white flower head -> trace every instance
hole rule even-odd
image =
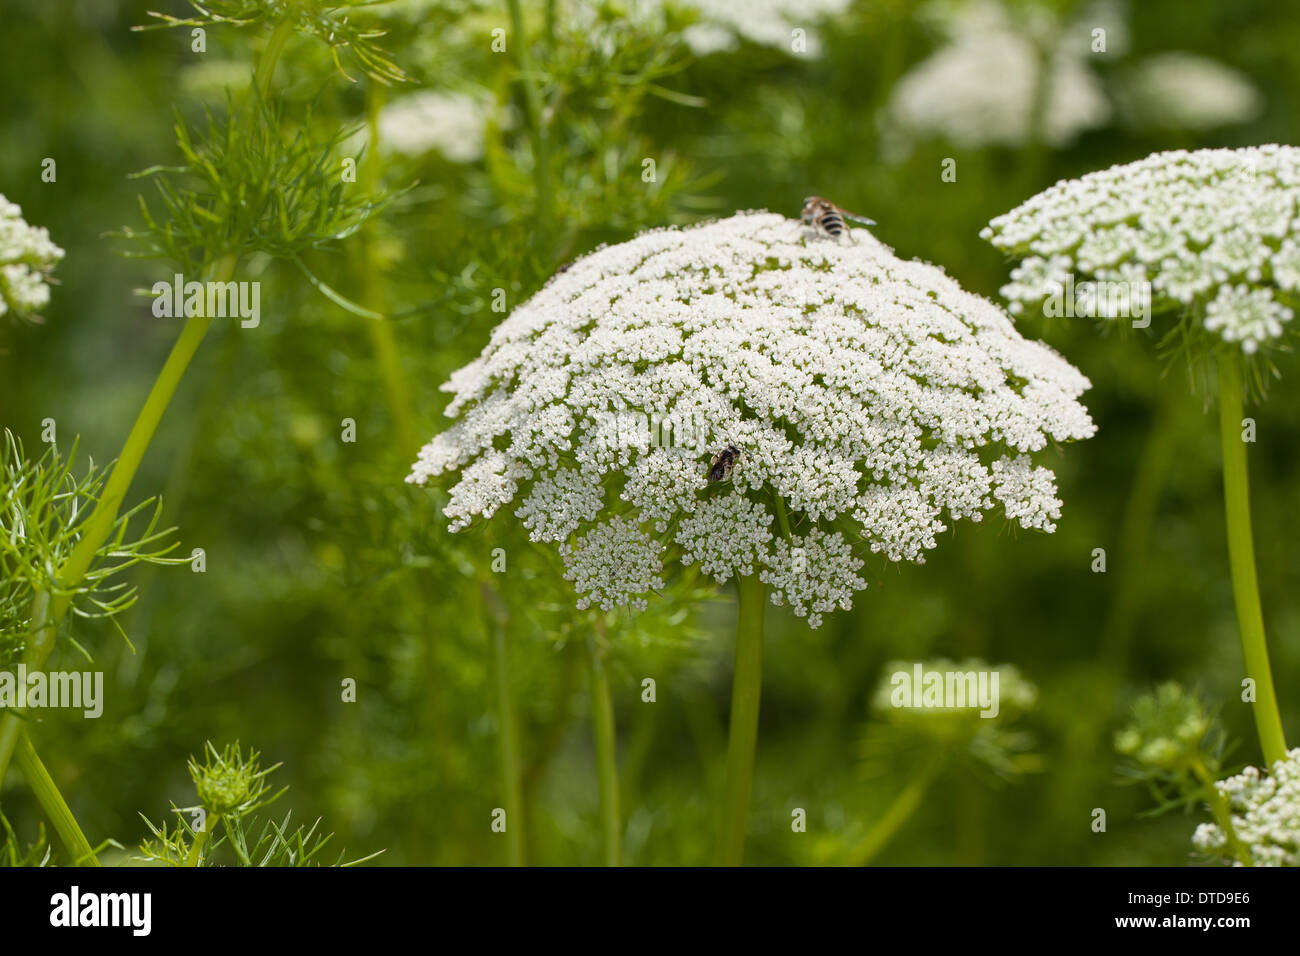
[[[677,5],[697,12],[700,18],[683,32],[683,39],[697,56],[704,56],[714,52],[733,50],[737,45],[737,38],[743,38],[753,43],[792,52],[794,30],[802,29],[805,43],[800,55],[818,56],[822,47],[814,27],[823,20],[843,13],[850,6],[850,0],[750,0],[744,4],[729,0],[684,0]],[[661,5],[659,0],[652,0],[653,5]]]
[[[1241,773],[1216,783],[1215,787],[1229,805],[1232,829],[1238,843],[1247,850],[1254,866],[1300,866],[1300,748],[1290,750],[1285,759],[1275,762],[1269,772],[1263,774],[1257,767],[1248,767]],[[1227,833],[1218,824],[1201,824],[1193,834],[1193,845],[1200,852],[1221,857],[1239,866],[1241,861],[1233,859]]]
[[[902,159],[916,141],[939,137],[966,148],[1021,145],[1031,137],[1040,73],[1046,67],[1048,100],[1040,112],[1042,127],[1035,132],[1051,147],[1067,146],[1084,130],[1104,125],[1111,117],[1110,104],[1090,63],[1089,39],[1094,26],[1107,29],[1109,52],[1123,44],[1122,22],[1110,7],[1097,4],[1066,25],[1041,8],[1011,11],[997,0],[976,0],[964,3],[928,3],[922,13],[941,27],[948,41],[900,78],[879,118],[889,154]]]
[[[842,14],[850,7],[852,0],[750,0],[742,4],[731,0],[625,0],[617,6],[618,12],[636,25],[662,34],[677,27],[683,13],[690,19],[681,33],[681,39],[695,56],[702,57],[737,50],[741,40],[786,52],[796,57],[821,55],[822,45],[818,30],[827,20]],[[579,4],[570,12],[569,20],[577,34],[583,34],[587,25],[597,21],[606,13],[599,4]]]
[[[1211,59],[1193,54],[1175,51],[1150,56],[1134,67],[1123,90],[1122,101],[1129,120],[1138,126],[1168,129],[1205,130],[1253,120],[1263,111],[1264,98],[1251,81],[1241,73]]]
[[[21,208],[0,194],[0,317],[10,313],[19,318],[30,318],[47,305],[51,296],[46,277],[64,256],[64,250],[52,242],[46,229],[29,225],[22,217]]]
[[[379,140],[383,149],[405,156],[420,156],[437,149],[447,160],[457,163],[474,163],[483,157],[486,131],[494,106],[486,90],[479,94],[433,90],[422,90],[407,94],[385,105],[378,117]]]
[[[663,584],[665,565],[673,559],[719,581],[756,574],[770,586],[773,603],[789,605],[813,626],[864,587],[862,556],[875,550],[893,561],[921,561],[948,523],[999,507],[1025,527],[1051,531],[1060,507],[1050,472],[1029,462],[1046,444],[1089,437],[1095,428],[1078,398],[1090,383],[1047,346],[1023,339],[1003,310],[963,290],[935,266],[901,260],[864,230],[844,245],[810,235],[799,222],[769,213],[745,213],[692,228],[653,231],[575,262],[497,327],[482,354],[442,386],[454,396],[446,414],[457,421],[422,450],[407,481],[419,484],[452,471],[458,475],[445,511],[456,531],[510,503],[534,540],[558,543],[582,605],[639,605]]]
[[[1286,303],[1300,286],[1300,249],[1297,245],[1296,203],[1300,196],[1300,148],[1269,145],[1257,147],[1156,153],[1140,161],[1062,181],[994,220],[980,234],[1001,250],[1024,258],[1001,291],[1014,314],[1058,295],[1068,276],[1076,283],[1147,283],[1151,312],[1187,311],[1212,334],[1250,353],[1280,338],[1294,313]]]

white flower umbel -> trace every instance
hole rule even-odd
[[[1216,790],[1228,802],[1232,830],[1237,842],[1247,850],[1252,864],[1258,866],[1300,866],[1300,748],[1290,750],[1285,759],[1274,763],[1269,773],[1263,774],[1257,767],[1247,767],[1242,773],[1215,783]],[[1201,824],[1193,834],[1193,845],[1200,852],[1225,858],[1237,865],[1243,865],[1241,860],[1233,860],[1229,836],[1219,824]]]
[[[19,318],[30,318],[49,303],[50,293],[47,280],[48,274],[64,256],[64,250],[52,242],[46,229],[29,225],[22,217],[21,208],[0,194],[0,317],[10,313]]]
[[[815,57],[820,51],[820,41],[813,28],[825,18],[840,14],[848,8],[850,0],[752,0],[740,4],[732,0],[686,0],[680,6],[700,12],[700,21],[684,30],[683,38],[697,55],[734,48],[737,35],[757,44],[793,52],[794,29],[802,29],[806,41],[801,53]]]
[[[1193,54],[1175,51],[1151,56],[1133,68],[1121,90],[1120,98],[1124,113],[1132,124],[1143,128],[1204,130],[1253,120],[1263,111],[1264,97],[1249,79],[1239,72],[1211,59]]]
[[[431,90],[423,90],[403,96],[384,106],[378,117],[379,139],[384,149],[404,156],[420,156],[437,149],[447,160],[457,163],[474,163],[483,157],[488,122],[494,107],[485,90],[482,95]]]
[[[1050,443],[1090,437],[1095,427],[1077,400],[1089,382],[1049,347],[1022,338],[1004,311],[961,288],[934,265],[901,260],[864,230],[843,244],[816,237],[790,218],[757,212],[688,229],[653,231],[573,263],[497,327],[482,354],[442,386],[454,396],[445,414],[457,421],[423,449],[407,481],[419,484],[448,472],[459,473],[445,511],[456,531],[510,503],[534,540],[558,543],[581,603],[610,607],[638,602],[662,586],[664,566],[675,560],[717,580],[759,575],[774,603],[789,605],[813,626],[864,586],[862,553],[920,562],[949,522],[1000,507],[1024,527],[1051,531],[1060,511],[1052,473],[1029,459]],[[740,455],[722,481],[707,481],[713,457],[731,445]]]
[[[1111,56],[1123,43],[1122,22],[1108,5],[1095,5],[1069,24],[1061,24],[1050,12],[1032,7],[1012,11],[996,0],[976,0],[964,3],[931,3],[922,8],[922,16],[934,22],[947,37],[946,43],[900,78],[879,118],[888,152],[897,159],[906,156],[914,142],[941,136],[959,147],[1019,146],[1036,136],[1052,147],[1068,145],[1084,130],[1106,124],[1111,116],[1110,104],[1089,60],[1092,28],[1106,28]],[[1046,99],[1038,116],[1039,128],[1035,131],[1035,102],[1046,67]]]
[[[1300,148],[1270,145],[1258,147],[1156,153],[1142,160],[1059,183],[992,221],[980,234],[998,248],[1023,260],[1002,290],[1014,314],[1060,294],[1068,276],[1075,282],[1150,282],[1151,312],[1184,312],[1211,333],[1251,354],[1280,338],[1293,316],[1291,305],[1300,291],[1296,206],[1300,193]]]

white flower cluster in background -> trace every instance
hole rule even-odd
[[[1156,153],[1142,160],[1058,183],[993,221],[980,234],[998,248],[1023,259],[1001,291],[1014,315],[1060,293],[1068,278],[1132,284],[1150,283],[1153,311],[1191,311],[1210,332],[1250,353],[1281,336],[1293,310],[1279,299],[1300,293],[1300,247],[1297,243],[1296,203],[1300,195],[1300,148],[1270,145],[1261,147]]]
[[[1106,29],[1108,56],[1121,52],[1126,41],[1124,25],[1113,4],[1097,4],[1067,24],[1061,24],[1046,10],[1035,8],[1010,11],[998,0],[927,3],[921,15],[941,29],[947,40],[934,54],[912,67],[896,84],[879,118],[887,153],[894,159],[905,158],[917,140],[942,137],[961,147],[1017,146],[1030,140],[1043,63],[1047,65],[1046,99],[1041,108],[1038,136],[1053,147],[1068,145],[1084,130],[1106,124],[1111,119],[1111,106],[1090,62],[1092,29]]]
[[[1286,759],[1275,762],[1268,774],[1262,774],[1258,768],[1248,767],[1241,773],[1216,783],[1217,791],[1228,801],[1233,831],[1238,842],[1248,850],[1254,866],[1300,866],[1300,748],[1289,750]],[[1216,824],[1201,824],[1193,834],[1193,845],[1200,852],[1221,857],[1239,866],[1241,861],[1232,860],[1227,834]]]
[[[696,56],[735,50],[741,39],[796,55],[818,56],[821,46],[816,28],[826,19],[843,13],[851,5],[851,0],[748,0],[742,3],[731,0],[673,0],[672,6],[696,13],[698,18],[682,32],[682,39]],[[625,6],[633,18],[662,20],[666,0],[630,0]],[[795,29],[802,30],[803,50],[795,52]]]
[[[998,508],[1025,527],[1051,531],[1060,508],[1052,473],[1029,459],[1050,443],[1089,437],[1095,428],[1078,398],[1090,383],[1047,346],[1021,338],[1008,315],[926,263],[901,260],[864,230],[844,245],[812,235],[799,222],[768,213],[747,213],[688,229],[649,232],[575,262],[499,325],[480,356],[442,386],[455,396],[445,413],[456,422],[422,449],[407,481],[418,484],[455,471],[446,512],[455,531],[511,502],[533,541],[557,543],[583,606],[639,605],[662,585],[665,564],[674,559],[720,582],[755,573],[770,587],[773,604],[786,604],[815,627],[825,612],[846,607],[867,582],[858,574],[868,551],[919,563],[949,522]],[[740,453],[723,480],[707,480],[714,457],[732,445]],[[690,428],[621,428],[628,415],[660,423],[690,423]]]
[[[1036,136],[1054,149],[1070,145],[1083,131],[1108,125],[1113,117],[1112,94],[1128,124],[1141,129],[1201,131],[1254,119],[1263,109],[1263,96],[1243,74],[1206,57],[1176,51],[1153,55],[1120,72],[1110,85],[1096,67],[1119,60],[1128,48],[1126,11],[1121,3],[1098,0],[1065,21],[1043,7],[1009,7],[1004,0],[933,0],[918,7],[918,18],[938,31],[945,43],[900,78],[879,117],[884,154],[891,160],[905,159],[916,142],[941,137],[960,147],[1021,146]],[[1104,51],[1094,47],[1104,35]],[[1034,129],[1036,108],[1040,129]]]
[[[29,318],[49,304],[50,292],[46,280],[49,273],[64,256],[64,250],[54,244],[45,228],[32,226],[23,220],[21,208],[0,194],[0,316],[12,313],[15,317]]]
[[[1251,81],[1240,72],[1206,57],[1184,52],[1171,52],[1149,56],[1133,68],[1119,94],[1122,107],[1130,123],[1139,127],[1165,129],[1206,130],[1250,121],[1258,117],[1264,108],[1263,96]]]
[[[816,56],[820,50],[820,41],[813,27],[822,20],[845,12],[851,0],[750,0],[741,4],[734,0],[686,0],[682,5],[700,12],[700,21],[684,30],[683,38],[697,55],[735,48],[737,36],[757,44],[792,52],[793,32],[796,28],[804,30],[807,56]]]
[[[483,158],[487,126],[495,104],[486,91],[480,94],[434,90],[420,90],[400,97],[385,105],[378,116],[379,139],[383,150],[405,156],[418,157],[435,150],[453,163],[472,163]]]

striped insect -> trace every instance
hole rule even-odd
[[[846,211],[821,196],[809,196],[805,201],[802,213],[802,221],[813,228],[818,235],[833,239],[838,242],[845,238],[852,242],[850,231],[846,224],[846,219],[866,225],[876,225],[874,220]]]
[[[733,445],[729,445],[713,456],[707,478],[708,482],[718,482],[727,480],[730,476],[735,463],[741,455],[740,449]]]

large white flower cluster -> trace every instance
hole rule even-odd
[[[1232,828],[1238,842],[1248,849],[1253,866],[1300,866],[1300,748],[1290,750],[1285,760],[1276,761],[1268,774],[1262,774],[1258,768],[1248,766],[1242,773],[1215,783],[1216,788],[1229,804]],[[1218,824],[1201,824],[1194,833],[1193,845],[1200,852],[1231,859],[1227,836]]]
[[[1001,250],[1023,258],[1002,290],[1013,315],[1060,293],[1069,280],[1111,282],[1133,287],[1149,283],[1152,311],[1189,310],[1209,331],[1251,353],[1281,335],[1293,312],[1285,302],[1300,292],[1300,239],[1295,210],[1300,193],[1300,148],[1270,145],[1258,147],[1156,153],[1142,160],[1058,183],[993,221],[980,234]],[[1099,314],[1106,314],[1105,298],[1099,297]]]
[[[16,317],[28,317],[48,305],[50,293],[46,280],[47,275],[64,256],[64,250],[52,242],[46,229],[29,225],[22,217],[21,208],[0,194],[0,317],[12,312]]]
[[[455,396],[445,413],[457,421],[423,449],[407,481],[419,484],[451,471],[459,474],[445,510],[454,531],[511,503],[533,540],[557,543],[583,606],[639,605],[663,584],[665,565],[673,559],[721,582],[758,573],[777,604],[786,604],[815,627],[827,610],[849,608],[867,550],[919,563],[949,522],[1000,507],[1023,526],[1051,531],[1059,510],[1052,473],[1029,459],[1049,443],[1089,437],[1095,427],[1077,399],[1090,383],[1049,347],[1021,338],[1008,315],[926,263],[903,261],[864,230],[843,244],[813,235],[797,221],[769,213],[748,213],[685,230],[653,231],[575,262],[496,328],[484,352],[442,387]],[[732,446],[738,453],[732,466],[708,477],[716,457]]]

